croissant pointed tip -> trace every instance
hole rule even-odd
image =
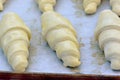
[[[54,9],[53,8],[56,3],[56,0],[36,0],[37,4],[38,2],[39,8],[42,12],[50,11],[53,11]]]
[[[86,6],[85,10],[86,14],[94,14],[96,12],[97,8],[97,4],[95,3],[90,3],[90,4]]]
[[[70,67],[76,67],[80,65],[81,64],[78,58],[71,56],[67,56],[62,58],[63,62],[63,65],[67,67],[67,66]]]
[[[93,14],[97,11],[97,7],[101,4],[101,0],[83,0],[83,4],[84,10],[86,14]]]
[[[112,59],[111,62],[111,68],[114,70],[120,70],[120,60],[118,59]]]
[[[12,65],[13,68],[15,72],[24,72],[27,66],[28,66],[28,62],[26,57],[23,55],[18,55],[14,57],[14,60],[11,65]]]

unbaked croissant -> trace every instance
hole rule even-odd
[[[63,60],[65,66],[75,67],[79,65],[80,65],[80,63],[79,58],[80,60],[79,44],[76,38],[76,33],[70,22],[66,19],[57,13],[51,11],[47,11],[49,12],[46,12],[43,14],[41,20],[42,18],[42,31],[43,35],[50,46],[53,50],[55,50],[58,57],[59,58]]]
[[[111,68],[115,70],[120,70],[120,19],[116,14],[109,10],[106,10],[102,12],[101,13],[99,17],[98,23],[96,28],[95,35],[96,40],[99,42],[99,45],[102,51],[103,49],[105,56],[105,57],[107,60],[111,62]]]
[[[37,0],[40,2],[38,3],[40,6],[40,10],[43,11],[42,18],[41,16],[42,24],[42,33],[44,37],[48,43],[51,48],[56,51],[56,53],[59,59],[61,59],[63,62],[64,66],[75,67],[80,65],[80,61],[79,61],[80,59],[79,44],[76,37],[76,32],[74,28],[73,28],[71,23],[65,18],[58,13],[54,12],[54,8],[52,7],[56,4],[56,0]]]
[[[29,47],[31,35],[31,31],[29,29],[20,18],[17,14],[13,13],[6,13],[8,14],[4,15],[0,23],[0,43],[1,47],[3,50],[7,58],[9,63],[16,72],[24,72],[26,67],[28,66],[28,61],[27,59],[29,55],[28,47]]]

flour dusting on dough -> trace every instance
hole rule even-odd
[[[92,37],[90,44],[91,44],[91,49],[94,50],[94,54],[93,52],[92,57],[96,58],[94,59],[96,60],[92,62],[93,64],[97,62],[98,65],[103,65],[106,61],[104,54],[100,49],[97,42],[95,40],[94,41]]]

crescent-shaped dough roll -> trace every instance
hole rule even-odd
[[[79,44],[77,40],[76,35],[75,29],[74,29],[69,21],[65,18],[59,14],[55,12],[51,11],[48,11],[44,13],[43,14],[41,18],[42,20],[42,33],[44,37],[52,49],[55,50],[58,57],[59,58],[62,60],[65,66],[74,67],[79,66],[80,64],[79,58],[80,60]]]
[[[42,35],[43,35],[45,39],[48,43],[51,48],[56,51],[57,57],[63,61],[64,66],[75,67],[79,66],[80,64],[80,57],[79,44],[76,37],[76,32],[69,20],[68,20],[59,14],[55,12],[53,8],[56,3],[56,0],[37,0],[37,2],[39,5],[40,10],[43,12],[41,19],[42,27]]]
[[[28,62],[27,57],[28,59],[29,53],[28,48],[30,44],[31,32],[29,29],[20,18],[17,14],[10,12],[12,13],[6,13],[8,14],[4,15],[0,23],[0,31],[1,29],[0,36],[0,45],[4,52],[7,58],[9,63],[16,72],[24,72],[26,67],[28,66]]]
[[[111,62],[111,68],[115,70],[120,70],[120,50],[119,52],[120,48],[120,19],[116,14],[109,10],[106,10],[102,12],[101,13],[99,17],[98,23],[96,28],[95,35],[96,40],[99,42],[99,47],[100,45],[101,50],[103,50],[105,55],[106,60],[107,60]]]

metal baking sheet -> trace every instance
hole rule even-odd
[[[8,0],[4,6],[5,7],[3,12],[0,12],[0,20],[2,16],[2,15],[8,12],[14,12],[18,14],[24,21],[29,28],[30,28],[32,32],[32,36],[30,49],[29,64],[28,69],[27,67],[26,72],[46,73],[58,73],[73,74],[77,73],[84,74],[91,74],[110,75],[120,75],[120,71],[115,71],[111,70],[110,65],[110,63],[106,61],[103,53],[99,48],[97,44],[94,40],[94,32],[96,25],[97,20],[100,12],[105,9],[110,9],[109,0],[102,0],[102,2],[101,6],[99,6],[97,13],[93,15],[87,15],[83,12],[81,0],[57,0],[57,3],[55,7],[56,12],[60,13],[62,15],[71,21],[71,22],[76,30],[78,36],[78,40],[81,45],[81,50],[80,48],[81,55],[81,59],[82,65],[81,63],[80,67],[74,68],[67,68],[62,65],[62,63],[57,57],[55,53],[52,49],[50,49],[48,45],[44,40],[41,34],[41,22],[40,17],[42,14],[39,9],[36,3],[35,4],[35,0]],[[0,71],[8,71],[12,72],[12,69],[8,63],[6,58],[4,54],[3,53],[2,49],[0,49]]]

